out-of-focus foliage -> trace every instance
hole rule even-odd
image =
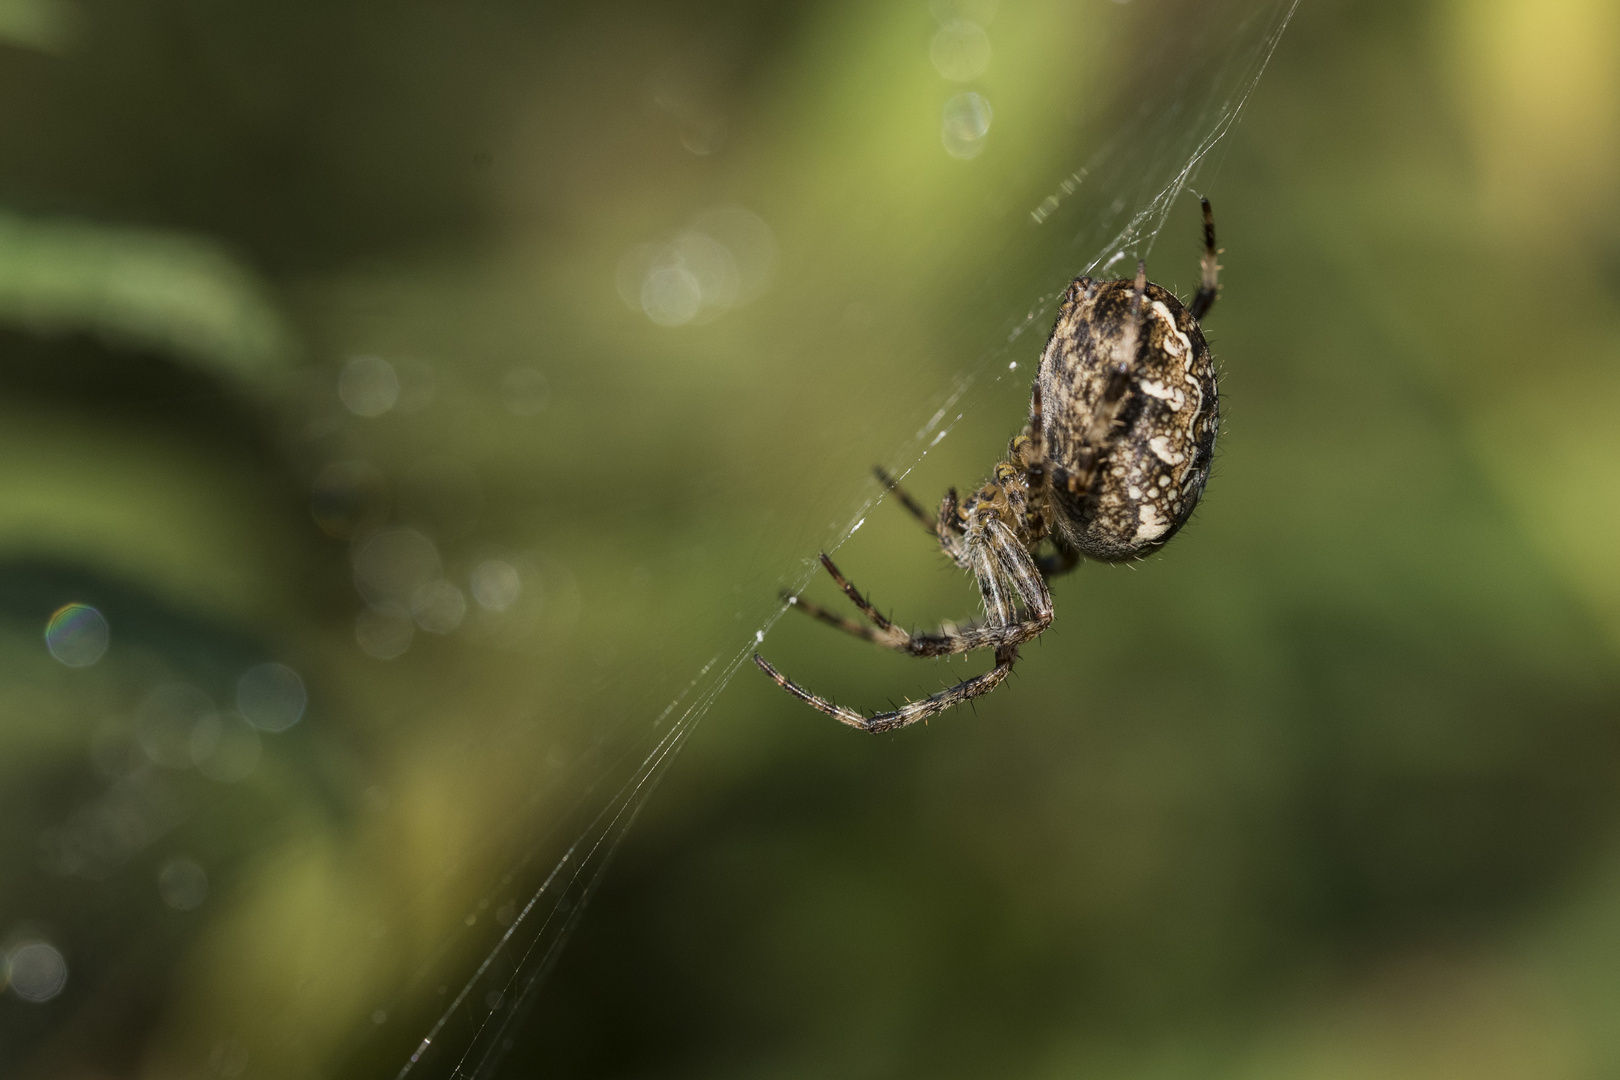
[[[968,367],[1090,251],[1029,214],[1159,87],[1221,42],[1172,29],[1242,5],[1096,0],[890,4],[415,4],[0,1],[0,945],[11,965],[0,1012],[0,1068],[9,1076],[393,1076],[521,891],[503,878],[587,784],[600,735],[648,723],[719,650],[733,650],[869,487],[869,465],[906,444]],[[1224,375],[1225,430],[1205,507],[1163,555],[1131,568],[1088,566],[1056,585],[1057,623],[998,693],[927,728],[862,739],[743,671],[649,805],[506,1060],[511,1075],[1590,1077],[1620,1070],[1620,664],[1620,424],[1620,14],[1601,0],[1306,1],[1236,129],[1197,176],[1219,213],[1226,291],[1206,324]],[[881,505],[839,555],[855,582],[916,624],[971,614],[972,591],[898,510]],[[970,668],[905,660],[790,618],[763,645],[791,674],[852,704],[928,692]],[[906,481],[927,499],[979,480],[1023,418],[1025,383],[1011,375],[972,388],[961,420]],[[1183,198],[1149,255],[1153,278],[1188,294],[1196,278],[1196,204]],[[86,619],[55,611],[93,604],[111,630],[104,656]],[[1027,372],[1040,327],[1008,353]]]
[[[13,217],[0,220],[0,315],[7,323],[43,334],[93,331],[111,339],[110,343],[149,347],[212,368],[221,379],[283,373],[291,344],[289,331],[257,282],[217,246],[186,236],[143,233],[75,222],[40,222]]]

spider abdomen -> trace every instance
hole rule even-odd
[[[1212,359],[1197,321],[1171,292],[1148,282],[1137,314],[1135,281],[1121,280],[1096,283],[1080,277],[1066,291],[1054,331],[1042,355],[1038,376],[1052,485],[1053,527],[1064,543],[1091,558],[1113,562],[1141,557],[1164,545],[1189,518],[1201,497],[1209,472],[1218,423],[1216,378]],[[1137,319],[1135,357],[1124,355]]]

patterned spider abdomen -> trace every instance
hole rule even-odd
[[[1216,375],[1199,323],[1174,295],[1156,284],[1146,283],[1139,316],[1135,309],[1136,283],[1130,279],[1096,283],[1082,276],[1066,290],[1054,330],[1042,355],[1038,376],[1052,489],[1053,527],[1064,543],[1092,559],[1118,561],[1142,557],[1166,543],[1190,516],[1202,494],[1209,472],[1218,425]],[[1140,319],[1134,358],[1125,355],[1136,319]]]

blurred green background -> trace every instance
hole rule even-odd
[[[654,720],[715,657],[704,694],[793,586],[832,601],[810,560],[860,520],[839,562],[882,606],[913,625],[973,614],[974,592],[868,477],[881,459],[927,502],[982,478],[1020,424],[1052,296],[1173,179],[1244,89],[1286,3],[1135,0],[593,4],[0,0],[0,952],[0,1072],[17,1077],[394,1076],[543,875],[662,730]],[[1086,567],[1056,585],[1057,622],[1002,690],[928,726],[868,739],[810,712],[745,667],[700,717],[527,1012],[478,981],[422,1075],[443,1077],[486,1019],[504,1057],[474,1050],[465,1074],[608,1076],[1605,1077],[1620,1072],[1620,272],[1620,10],[1603,0],[1305,0],[1237,123],[1189,179],[1217,209],[1226,288],[1206,327],[1223,374],[1224,432],[1205,505],[1179,540],[1143,565]],[[891,657],[801,619],[781,620],[760,648],[793,677],[869,709],[979,670]],[[1197,202],[1178,192],[1125,248],[1185,297],[1197,282]]]

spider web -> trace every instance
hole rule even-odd
[[[408,1014],[437,989],[443,1001],[397,1066],[395,1077],[494,1077],[626,836],[711,706],[767,636],[787,607],[763,602],[739,615],[740,628],[670,699],[600,723],[588,750],[537,786],[532,800],[489,843],[501,845],[507,871],[468,912],[460,931],[447,937],[389,1004]],[[1057,299],[1078,274],[1108,275],[1117,265],[1148,257],[1174,208],[1200,180],[1207,181],[1300,0],[1234,0],[1191,6],[1179,21],[1162,26],[1144,47],[1137,89],[1110,133],[1079,148],[1072,171],[1054,178],[1049,192],[1007,223],[1003,243],[1039,250],[1044,281],[1033,303],[1003,318],[1001,332],[917,413],[927,418],[884,457],[903,480],[969,415],[1026,390],[1038,341],[1025,340],[1049,327]],[[813,550],[835,551],[860,529],[883,493],[865,477],[851,473],[845,512],[805,542],[803,560],[778,578],[786,591],[799,592],[820,569]],[[479,961],[456,980],[446,975],[497,919],[479,918],[508,896],[517,896],[496,936],[484,940]]]

